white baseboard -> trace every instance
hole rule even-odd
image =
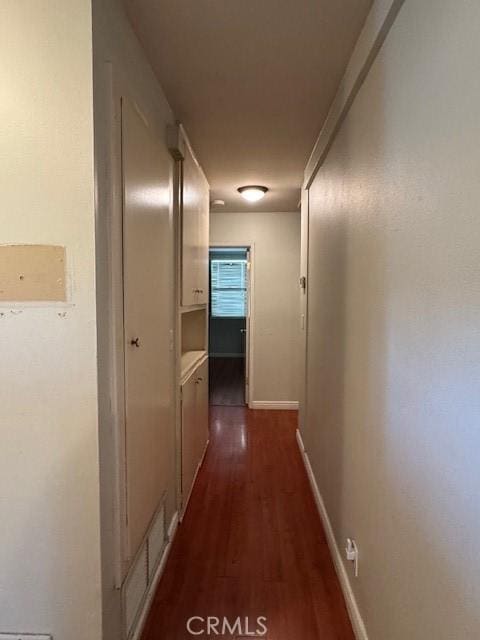
[[[250,401],[248,405],[250,409],[268,409],[272,410],[276,409],[283,410],[298,410],[299,406],[299,401]]]
[[[367,632],[344,565],[341,553],[338,547],[324,502],[320,492],[299,430],[297,429],[296,433],[298,445],[301,453],[314,496],[317,507],[321,518],[336,571],[343,593],[351,622],[357,640],[368,640]]]
[[[134,633],[131,636],[131,640],[139,640],[142,634],[151,606],[158,585],[163,574],[166,562],[171,549],[172,544],[177,528],[179,520],[178,515],[176,511],[171,520],[167,533],[167,543],[165,547],[160,561],[156,571],[154,577],[149,586],[146,594],[142,610],[139,616]]]

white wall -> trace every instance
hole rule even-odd
[[[250,400],[255,402],[270,401],[298,401],[298,377],[300,326],[298,304],[300,256],[300,212],[284,213],[220,213],[212,212],[210,222],[210,244],[214,246],[225,243],[236,243],[240,246],[254,244],[254,312],[252,338],[254,343],[253,378]]]
[[[66,247],[70,289],[68,305],[3,306],[0,310],[0,443],[0,632],[51,633],[56,640],[95,640],[101,637],[100,548],[98,475],[95,298],[91,5],[90,0],[51,0],[45,3],[28,0],[2,0],[0,7],[0,243],[53,243]]]
[[[310,190],[310,232],[308,364],[308,416],[303,438],[341,550],[348,535],[356,539],[360,552],[360,575],[356,580],[346,566],[371,640],[475,640],[480,637],[480,499],[480,322],[480,163],[479,138],[480,86],[478,68],[480,53],[480,6],[476,1],[406,1]]]

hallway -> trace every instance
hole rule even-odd
[[[353,634],[295,437],[297,413],[292,411],[254,411],[242,408],[210,407],[210,444],[184,519],[178,530],[142,636],[143,640],[182,640],[193,637],[186,630],[187,620],[193,616],[227,618],[232,625],[236,618],[248,616],[250,621],[249,632],[254,631],[257,617],[265,616],[268,640],[353,640]],[[227,638],[247,637],[243,627],[242,634],[216,636]],[[195,621],[194,630],[200,631],[202,622]]]
[[[0,640],[248,640],[480,640],[480,174],[479,114],[480,2],[451,0],[275,0],[228,2],[221,0],[1,0],[0,7],[1,202],[0,279]]]

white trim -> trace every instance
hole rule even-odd
[[[299,401],[252,401],[248,403],[250,409],[268,409],[272,410],[276,409],[283,410],[298,410],[299,406]]]
[[[190,364],[180,371],[180,388],[184,385],[193,374],[207,361],[209,357],[207,351],[199,351],[197,357]],[[197,353],[195,352],[189,352],[192,353]]]
[[[163,574],[168,556],[170,552],[172,544],[178,525],[179,520],[178,516],[178,512],[175,512],[168,529],[167,538],[167,543],[165,547],[160,561],[154,576],[147,590],[142,609],[137,622],[135,630],[131,636],[131,640],[139,640],[142,634],[151,606],[154,596],[160,580]]]
[[[304,188],[309,188],[318,170],[322,165],[335,138],[379,51],[405,0],[375,0],[365,22],[329,112],[315,144],[304,172]]]
[[[297,441],[304,463],[314,497],[326,535],[329,548],[344,597],[355,636],[357,640],[368,640],[367,632],[352,588],[343,562],[341,553],[338,547],[330,520],[322,497],[320,492],[306,451],[304,445],[300,431],[297,428],[296,433]]]

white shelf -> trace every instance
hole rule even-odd
[[[181,358],[181,367],[180,376],[181,380],[185,379],[196,367],[207,355],[207,350],[198,350],[196,351],[189,351],[182,353]]]
[[[207,306],[206,304],[197,304],[199,305],[181,306],[179,309],[181,314],[202,310],[206,310]]]

